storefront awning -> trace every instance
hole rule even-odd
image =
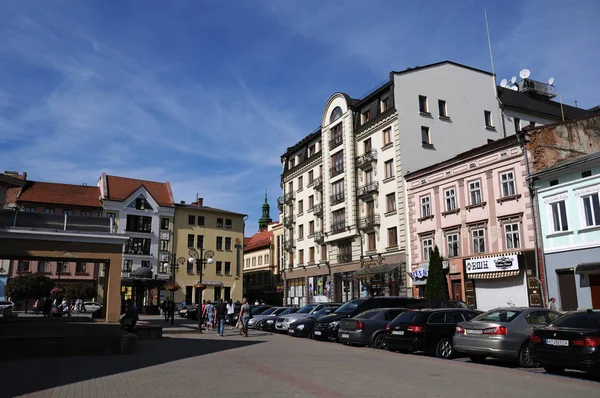
[[[582,263],[578,265],[577,266],[575,271],[577,274],[588,273],[600,273],[600,262],[590,262],[588,263]]]
[[[400,267],[400,264],[389,264],[385,265],[363,268],[353,273],[354,278],[362,278],[366,277],[370,275],[385,273],[389,273],[394,271]]]
[[[520,271],[521,270],[514,270],[510,271],[505,271],[491,272],[481,273],[469,274],[467,275],[469,279],[495,279],[515,276],[519,275]]]

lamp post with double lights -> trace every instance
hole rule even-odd
[[[175,307],[174,297],[175,291],[174,287],[176,286],[176,273],[179,267],[185,264],[186,260],[183,256],[175,260],[176,256],[174,252],[170,257],[171,259],[171,264],[165,263],[164,262],[164,266],[170,268],[172,281],[171,281],[173,289],[171,289],[171,325],[174,325]]]
[[[192,265],[196,262],[196,271],[199,276],[199,282],[194,286],[202,292],[205,290],[206,286],[202,283],[203,277],[203,271],[206,264],[211,264],[214,262],[213,258],[215,254],[213,250],[204,250],[203,245],[201,245],[199,253],[195,248],[189,249],[188,253],[190,257],[188,260],[188,264]],[[198,333],[202,333],[202,301],[203,295],[201,292],[198,302]]]

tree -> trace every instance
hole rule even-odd
[[[74,283],[66,286],[66,296],[72,300],[81,299],[91,299],[97,297],[97,289],[93,286],[89,284],[83,283]]]
[[[21,299],[34,298],[40,298],[49,296],[51,288],[53,287],[53,282],[47,277],[39,273],[35,273],[33,274],[23,275],[12,278],[8,281],[6,289],[7,291],[7,295],[13,298]]]
[[[429,301],[440,300],[449,300],[449,294],[445,271],[443,268],[442,260],[437,245],[430,253],[430,260],[426,285],[425,292],[425,299]]]

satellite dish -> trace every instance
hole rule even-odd
[[[524,69],[520,71],[519,76],[523,79],[527,79],[530,75],[531,73],[529,69]]]
[[[504,88],[507,86],[507,79],[502,79],[500,83],[500,86]]]
[[[552,77],[548,80],[547,85],[553,85],[555,79],[553,78],[555,77]]]
[[[518,87],[515,85],[511,86],[510,89],[514,91],[518,91]]]
[[[510,83],[513,84],[516,82],[516,76],[514,76],[510,79]]]

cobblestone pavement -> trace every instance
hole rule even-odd
[[[467,360],[446,361],[419,355],[407,355],[364,348],[346,346],[254,331],[249,338],[240,337],[235,330],[227,330],[224,338],[211,332],[198,335],[191,334],[167,337],[160,340],[139,341],[139,351],[136,355],[56,358],[0,362],[0,397],[27,395],[37,397],[243,397],[386,397],[407,396],[423,398],[432,397],[561,397],[574,396],[582,398],[599,396],[600,380],[576,373],[561,377],[543,374],[538,368],[531,371],[498,364],[480,365],[471,363]]]

